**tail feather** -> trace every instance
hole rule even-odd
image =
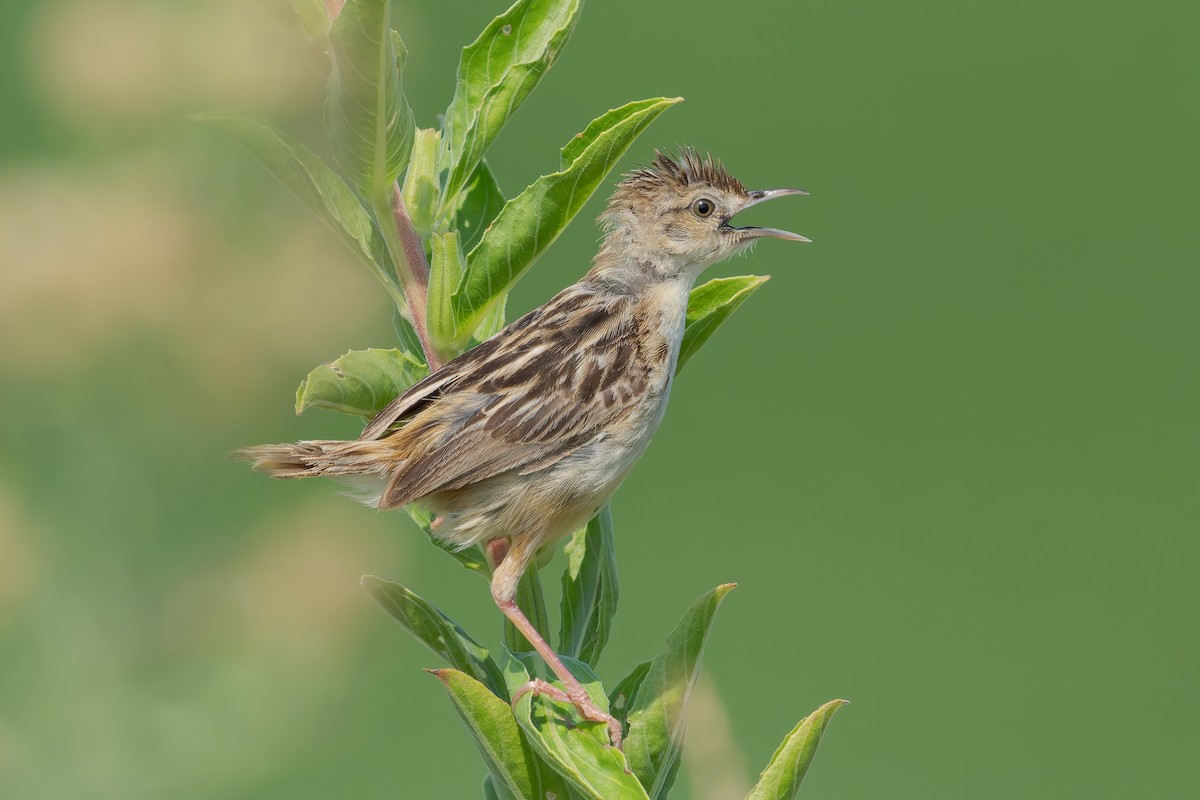
[[[235,451],[231,454],[234,459],[251,462],[253,470],[278,478],[295,478],[321,476],[340,477],[359,475],[385,475],[391,471],[394,459],[391,449],[380,440],[366,441],[311,440],[292,443],[259,445]]]

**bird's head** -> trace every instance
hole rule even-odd
[[[806,237],[780,229],[756,227],[736,227],[730,223],[733,216],[744,209],[773,198],[808,193],[794,188],[748,190],[717,161],[686,147],[677,158],[659,151],[650,166],[629,173],[618,186],[600,220],[608,232],[605,249],[610,258],[634,259],[644,269],[652,269],[665,277],[687,274],[693,278],[707,267],[739,252],[763,237],[808,242]]]

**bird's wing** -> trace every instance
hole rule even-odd
[[[416,383],[390,403],[371,420],[358,437],[360,441],[377,439],[384,435],[392,425],[404,417],[413,415],[428,404],[438,393],[450,386],[461,377],[460,371],[449,369],[452,365],[448,364],[440,370]]]
[[[640,320],[631,311],[632,298],[573,287],[448,366],[458,377],[443,384],[442,394],[433,398],[393,435],[404,460],[385,492],[380,506],[402,506],[433,492],[460,488],[510,470],[528,466],[530,472],[549,466],[599,434],[607,426],[633,410],[646,392],[654,366],[641,350],[645,338],[639,335]]]

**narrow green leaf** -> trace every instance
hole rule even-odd
[[[471,347],[486,341],[502,330],[506,324],[506,314],[507,294],[498,299],[485,315],[471,337]]]
[[[636,700],[637,695],[652,665],[652,661],[646,661],[638,664],[619,682],[610,694],[610,712],[622,723],[623,727],[627,727],[628,715]]]
[[[504,675],[485,648],[468,635],[460,626],[431,604],[400,584],[377,577],[368,575],[361,579],[360,584],[390,615],[415,637],[456,669],[465,672],[483,684],[503,702],[507,702],[508,696]]]
[[[440,200],[440,191],[437,173],[437,152],[440,140],[440,132],[432,129],[418,129],[415,134],[410,161],[402,189],[404,202],[413,226],[421,236],[427,236],[433,228]]]
[[[562,577],[562,586],[559,653],[580,659],[594,667],[606,643],[617,608],[619,592],[612,519],[610,507],[607,502],[585,528],[575,532],[563,550],[568,558]]]
[[[521,732],[508,703],[498,697],[483,684],[468,675],[453,669],[430,670],[445,686],[457,712],[467,727],[488,769],[495,797],[524,799],[531,798],[542,798],[546,796],[536,758]]]
[[[452,303],[453,292],[460,282],[465,266],[465,259],[459,244],[459,234],[452,231],[444,234],[432,236],[430,240],[431,250],[430,274],[427,301],[427,322],[430,341],[439,357],[446,363],[461,352],[470,335],[460,338]]]
[[[484,780],[483,787],[484,800],[521,800],[518,798],[514,798],[506,788],[504,794],[500,794],[490,773]]]
[[[442,165],[448,172],[444,196],[447,202],[452,202],[507,121],[554,62],[578,20],[582,5],[581,0],[520,0],[491,22],[473,43],[464,48],[458,70],[455,94],[445,116],[446,137]]]
[[[490,581],[491,571],[481,547],[476,545],[460,550],[437,536],[432,532],[431,527],[433,516],[428,509],[418,504],[412,504],[404,508],[410,517],[425,533],[433,544],[456,560],[469,571],[473,572]]]
[[[449,223],[450,228],[459,232],[464,251],[471,251],[506,202],[494,175],[485,161],[481,161],[458,195],[455,205],[450,212]]]
[[[348,0],[332,26],[329,38],[333,64],[327,107],[327,122],[338,162],[362,194],[373,199],[386,197],[407,163],[413,142],[414,130],[412,112],[403,93],[401,75],[407,52],[389,24],[390,0]]]
[[[324,408],[370,419],[408,388],[429,373],[425,365],[406,352],[395,349],[369,349],[348,352],[334,361],[314,368],[297,388],[295,408],[297,415],[312,407]]]
[[[278,181],[320,217],[330,228],[366,265],[395,298],[399,297],[399,287],[384,266],[390,263],[385,244],[369,214],[351,188],[316,155],[299,143],[266,125],[250,119],[215,115],[199,115],[195,119],[211,124],[232,137],[260,161]]]
[[[676,375],[680,372],[685,362],[701,348],[715,332],[744,301],[768,280],[770,276],[738,276],[714,279],[691,290],[686,317],[686,326],[676,367]]]
[[[697,676],[709,629],[717,608],[735,584],[725,584],[701,596],[685,613],[674,631],[667,637],[666,650],[654,659],[633,700],[633,706],[628,715],[629,731],[625,743],[625,753],[631,769],[653,799],[666,798],[682,748],[688,701]]]
[[[631,103],[610,111],[595,120],[563,148],[561,171],[539,178],[519,195],[507,202],[468,257],[467,270],[454,297],[455,310],[462,330],[474,330],[491,305],[504,295],[554,241],[599,185],[637,136],[661,113],[682,99],[657,98]]]
[[[773,756],[751,793],[747,796],[747,800],[791,800],[795,797],[824,732],[834,713],[848,701],[838,699],[826,703],[800,722],[788,735]]]
[[[519,607],[545,641],[550,639],[548,615],[537,565],[530,564],[518,585],[516,599]],[[504,624],[504,642],[510,652],[532,652],[533,648],[525,638],[506,618]]]
[[[600,723],[578,722],[578,713],[572,705],[527,693],[516,704],[515,715],[534,751],[557,771],[581,796],[590,800],[632,800],[648,798],[645,791],[634,776],[628,772],[624,754],[609,744],[607,727]],[[514,693],[533,676],[554,682],[554,677],[536,654],[515,654],[502,665],[510,693]],[[585,663],[563,656],[562,661],[584,687],[590,697],[601,708],[607,711],[608,703],[598,678]]]

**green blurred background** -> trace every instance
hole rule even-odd
[[[677,796],[709,800],[741,797],[786,730],[825,699],[846,697],[804,786],[804,796],[851,798],[1196,798],[1198,505],[1197,256],[1200,114],[1195,5],[1151,2],[845,3],[592,1],[562,59],[502,136],[489,159],[509,195],[557,164],[557,148],[603,109],[655,94],[686,96],[632,148],[625,167],[681,142],[712,150],[751,186],[803,185],[813,196],[757,209],[752,220],[805,232],[814,245],[766,244],[713,274],[773,273],[769,282],[686,369],[659,438],[615,500],[623,605],[600,671],[610,684],[654,652],[689,601],[718,582],[739,581],[711,636]],[[223,458],[230,448],[257,442],[354,434],[351,421],[323,412],[292,416],[292,390],[306,370],[347,350],[393,343],[387,299],[351,255],[240,150],[180,119],[206,108],[254,112],[308,137],[318,130],[320,65],[289,31],[282,1],[8,0],[0,6],[0,790],[3,798],[477,798],[482,769],[439,684],[419,668],[438,665],[356,588],[362,572],[401,579],[492,644],[501,626],[484,584],[430,546],[404,516],[364,510],[322,483],[274,484]],[[458,54],[503,3],[399,2],[395,17],[411,51],[406,86],[422,126],[448,103]],[[516,291],[509,310],[522,313],[583,273],[596,243],[600,194]],[[560,556],[545,575],[555,597]]]

